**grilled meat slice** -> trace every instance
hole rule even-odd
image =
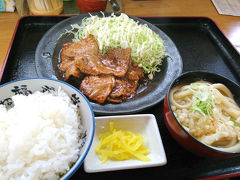
[[[123,101],[123,95],[125,94],[126,90],[126,81],[121,79],[116,79],[115,81],[115,85],[112,91],[107,99],[109,102],[120,103]]]
[[[65,72],[65,79],[68,80],[70,76],[75,76],[73,77],[79,78],[81,76],[81,72],[80,71],[75,65],[75,61],[73,57],[70,57],[66,55],[66,50],[73,44],[71,43],[65,43],[60,55],[61,57],[61,62],[59,68],[62,72]]]
[[[124,94],[123,95],[124,98],[128,98],[133,96],[135,93],[138,86],[138,81],[132,81],[128,79],[126,82],[126,89]]]
[[[78,56],[82,56],[86,54],[88,55],[91,54],[95,54],[95,55],[99,53],[99,48],[97,42],[94,37],[93,35],[89,35],[88,37],[79,41],[75,43],[71,43],[65,51],[64,54],[65,56],[74,58],[74,57]]]
[[[79,78],[83,75],[82,74],[78,68],[76,68],[74,61],[73,64],[70,66],[69,67],[66,71],[65,74],[65,78],[67,81],[70,77],[71,76],[75,76],[73,77]]]
[[[65,77],[66,81],[71,75],[77,78],[81,77],[81,73],[79,69],[75,64],[75,57],[78,56],[82,56],[94,54],[94,55],[99,53],[98,46],[98,45],[94,37],[95,36],[90,35],[86,38],[81,40],[81,41],[74,43],[65,43],[62,50],[61,55],[61,62],[59,68],[61,71],[65,72]]]
[[[139,64],[132,62],[129,67],[127,74],[127,79],[131,80],[132,81],[137,81],[142,78],[144,77],[144,73],[142,68],[137,65]]]
[[[75,58],[76,62],[75,64],[78,69],[80,69],[81,72],[89,75],[98,75],[103,74],[105,73],[101,73],[101,68],[102,69],[104,69],[101,65],[101,61],[99,60],[100,58],[96,55],[91,54],[89,55],[86,54],[85,56],[76,56]],[[103,71],[105,70],[102,70]]]
[[[121,49],[123,48],[117,48],[113,49],[108,49],[108,51],[105,57],[103,57],[101,61],[102,61],[103,65],[110,71],[112,71],[112,74],[118,77],[122,77],[126,74],[129,67],[129,66],[131,59],[131,48]]]
[[[144,77],[143,71],[141,67],[140,67],[135,63],[132,62],[125,77],[120,79],[116,79],[116,82],[114,87],[112,91],[107,100],[110,102],[117,103],[121,103],[123,100],[133,96],[135,93],[138,86],[138,81],[142,78]]]
[[[106,57],[102,57],[98,54],[91,53],[89,54],[85,54],[81,56],[76,56],[75,59],[77,68],[79,68],[82,73],[84,73],[92,75],[101,75],[99,74],[113,75],[117,77],[121,77],[125,76],[126,72],[127,72],[130,60],[130,55],[131,51],[130,48],[124,49],[123,49],[118,48],[113,50],[109,50],[109,52]]]
[[[86,76],[82,81],[80,87],[80,91],[87,96],[88,96],[89,99],[96,101],[99,103],[104,103],[107,98],[111,92],[115,84],[115,80],[114,76],[108,75],[98,76],[94,76],[90,75],[92,76]]]
[[[124,93],[125,95],[126,88],[127,88],[126,84],[127,85],[125,80],[120,79],[116,79],[115,81],[115,85],[110,95],[110,97],[114,98],[119,97],[121,97]]]

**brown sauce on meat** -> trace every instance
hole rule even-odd
[[[143,69],[131,60],[131,48],[121,49],[123,48],[109,49],[108,52],[104,56],[99,52],[99,48],[94,36],[90,35],[87,38],[83,39],[78,42],[74,43],[65,43],[60,53],[60,61],[58,66],[60,71],[63,75],[65,80],[70,80],[73,78],[79,81],[79,87],[80,91],[84,94],[90,99],[99,103],[111,102],[116,103],[120,103],[128,99],[133,97],[138,92],[144,89],[144,88],[147,83],[146,78],[144,81],[144,76]],[[139,91],[139,87],[142,89]]]

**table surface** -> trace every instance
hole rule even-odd
[[[195,0],[145,0],[141,0],[136,1],[130,0],[122,0],[122,12],[134,16],[149,16],[172,17],[207,17],[213,20],[222,31],[228,39],[238,51],[240,54],[240,17],[235,16],[219,15],[211,0],[201,0],[203,1]],[[8,52],[9,47],[16,24],[20,17],[16,12],[12,13],[0,13],[0,26],[1,24],[0,33],[0,69],[1,69],[5,59]]]

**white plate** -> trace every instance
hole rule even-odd
[[[151,114],[142,114],[138,115],[131,115],[115,116],[95,117],[95,133],[92,145],[84,161],[84,168],[85,172],[91,173],[98,172],[120,170],[126,169],[141,168],[159,166],[166,165],[167,161],[159,130],[158,127],[155,116]],[[135,133],[140,133],[144,137],[146,137],[144,144],[151,152],[147,155],[152,161],[145,162],[138,160],[136,160],[114,161],[109,160],[103,164],[95,152],[95,149],[99,141],[98,136],[100,134],[109,131],[109,124],[110,120],[114,122],[114,128],[121,130],[127,131],[127,130],[131,131]]]

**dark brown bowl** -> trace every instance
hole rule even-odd
[[[187,132],[176,118],[171,108],[169,97],[170,90],[174,87],[181,84],[188,84],[195,81],[204,80],[213,83],[221,83],[228,87],[232,93],[236,102],[239,104],[240,100],[240,86],[225,77],[221,76],[217,74],[208,72],[200,71],[190,71],[192,72],[188,72],[184,73],[175,79],[171,84],[165,97],[164,102],[164,117],[165,123],[169,131],[172,136],[178,143],[191,152],[201,156],[221,158],[226,158],[230,157],[239,156],[240,152],[226,152],[217,150],[206,145],[202,143],[195,138]]]

